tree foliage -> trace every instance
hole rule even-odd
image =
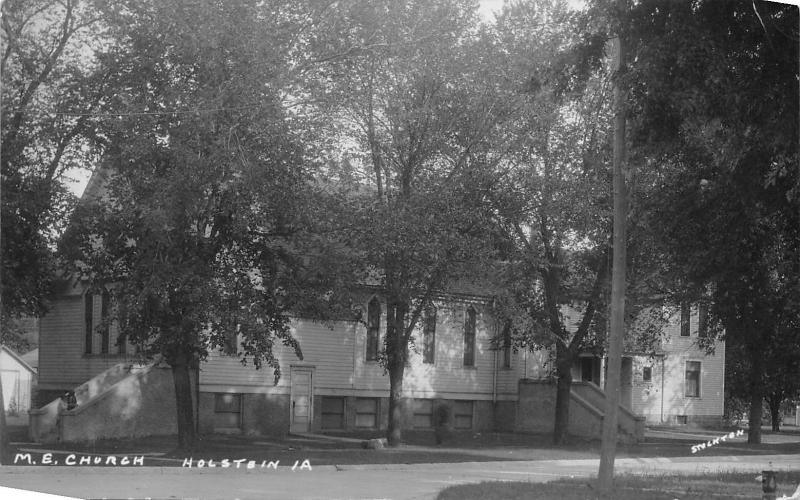
[[[519,102],[523,110],[508,132],[519,137],[495,191],[494,202],[504,234],[507,239],[504,291],[496,312],[507,319],[517,346],[550,346],[555,352],[558,383],[554,440],[561,443],[567,431],[572,365],[580,351],[590,348],[592,338],[598,340],[597,346],[602,349],[605,329],[604,312],[609,271],[610,204],[609,79],[600,66],[588,76],[572,56],[583,40],[578,36],[578,17],[562,2],[520,2],[506,9],[498,19],[497,34],[510,57],[511,80],[516,84],[507,90],[509,98]]]
[[[400,442],[403,375],[414,331],[424,307],[457,284],[474,277],[491,250],[487,233],[490,218],[484,196],[494,180],[490,174],[503,153],[505,137],[494,133],[496,126],[514,113],[513,107],[499,98],[491,69],[496,53],[490,39],[479,36],[473,1],[430,0],[415,2],[340,2],[341,24],[349,28],[338,41],[343,56],[327,66],[321,109],[333,119],[333,140],[350,149],[331,171],[339,201],[335,233],[355,255],[354,268],[364,283],[373,284],[387,307],[383,361],[390,378],[390,420],[388,434],[392,446]]]
[[[0,63],[2,78],[2,151],[0,156],[2,172],[2,324],[7,325],[20,316],[38,316],[45,311],[44,299],[48,293],[54,272],[53,251],[55,240],[63,229],[74,200],[66,186],[69,174],[83,168],[96,157],[91,141],[95,131],[93,118],[89,115],[109,93],[102,72],[98,71],[90,54],[91,34],[98,24],[98,19],[88,3],[79,0],[57,1],[38,0],[34,1],[7,1],[2,4],[2,59]]]
[[[105,145],[102,167],[93,182],[95,194],[80,207],[70,234],[63,242],[64,253],[76,275],[93,289],[104,288],[114,297],[116,320],[125,340],[140,347],[146,355],[160,355],[172,366],[178,401],[179,445],[185,448],[193,445],[192,409],[188,373],[213,350],[234,347],[243,361],[272,367],[277,382],[281,370],[273,348],[282,342],[303,357],[289,330],[290,315],[324,311],[327,298],[319,288],[319,274],[309,268],[310,257],[319,252],[316,240],[309,236],[312,162],[293,131],[284,96],[290,63],[286,56],[299,26],[287,21],[277,6],[243,1],[200,5],[175,0],[170,2],[113,2],[103,7],[115,43],[99,57],[119,92],[104,107],[117,118],[103,122],[102,134]]]
[[[711,302],[711,315],[723,326],[731,353],[746,353],[751,362],[749,378],[751,442],[759,442],[761,410],[768,368],[777,352],[769,347],[780,336],[789,335],[789,345],[797,344],[796,330],[786,327],[786,318],[797,317],[799,245],[798,202],[798,73],[797,8],[766,2],[750,4],[641,2],[632,12],[633,39],[636,49],[630,77],[633,156],[656,174],[649,183],[649,226],[658,230],[677,283],[681,283],[684,296],[695,299],[705,296]]]

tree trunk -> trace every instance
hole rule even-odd
[[[763,374],[761,352],[750,353],[752,356],[750,394],[751,398],[750,403],[750,409],[748,435],[748,443],[753,444],[761,444],[761,429],[763,409],[764,393]]]
[[[176,356],[171,365],[176,398],[178,437],[178,449],[184,451],[192,451],[194,447],[196,437],[194,423],[190,371],[190,357],[188,353],[181,353]]]
[[[402,444],[402,430],[404,409],[403,398],[403,382],[407,353],[407,342],[403,342],[405,321],[407,307],[401,303],[390,301],[387,305],[387,328],[386,343],[387,369],[390,380],[389,415],[387,433],[388,445],[393,447]]]
[[[394,366],[389,372],[390,382],[389,415],[387,434],[388,445],[393,447],[401,444],[402,440],[402,428],[404,408],[403,401],[403,386],[404,366]]]
[[[773,432],[780,432],[781,414],[781,404],[783,400],[782,394],[771,394],[767,399],[770,411],[771,423],[771,428]]]
[[[557,381],[555,411],[555,418],[553,436],[553,440],[554,444],[562,444],[568,432],[569,426],[569,413],[572,376],[571,372],[572,364],[572,358],[570,350],[561,343],[557,343],[556,354],[556,363]]]

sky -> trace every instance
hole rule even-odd
[[[479,3],[479,12],[481,16],[487,19],[492,19],[493,13],[499,11],[503,7],[504,0],[481,0]]]
[[[494,13],[501,10],[505,0],[479,0],[479,12],[485,19],[492,20]],[[568,0],[567,2],[573,9],[578,10],[585,6],[585,0]],[[800,1],[800,0],[793,0],[796,1]]]

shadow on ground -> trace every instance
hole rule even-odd
[[[280,465],[291,465],[298,461],[308,460],[313,465],[402,464],[422,463],[527,460],[569,460],[598,458],[600,442],[573,438],[558,446],[553,445],[551,435],[497,433],[455,433],[441,446],[436,446],[433,431],[407,431],[404,435],[404,443],[401,447],[372,450],[362,448],[361,440],[382,436],[379,432],[293,436],[281,438],[232,435],[202,435],[192,452],[176,451],[176,438],[172,436],[153,436],[136,439],[101,440],[83,443],[36,444],[27,442],[26,430],[14,428],[11,432],[12,453],[51,454],[62,464],[69,454],[81,456],[91,455],[144,456],[144,465],[161,466],[181,466],[186,459],[201,460],[228,460],[280,461]],[[633,457],[644,458],[701,456],[800,454],[800,435],[787,434],[783,442],[748,445],[744,436],[705,449],[695,454],[691,454],[691,447],[703,441],[702,437],[713,437],[725,434],[725,430],[671,430],[667,432],[651,432],[643,444],[618,447],[617,458]]]

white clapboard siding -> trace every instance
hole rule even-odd
[[[123,355],[109,354],[105,355],[99,354],[85,355],[85,332],[83,298],[80,294],[61,295],[52,300],[49,311],[40,321],[39,381],[37,386],[41,389],[65,389],[77,386],[101,372],[119,363],[126,362],[127,358]],[[113,330],[109,350],[116,350]],[[99,309],[96,308],[95,317],[99,317]]]
[[[668,418],[674,415],[701,416],[721,416],[724,411],[724,370],[725,346],[724,342],[717,342],[714,354],[709,354],[697,345],[697,333],[698,318],[694,310],[690,320],[690,337],[680,337],[680,316],[676,314],[665,328],[665,335],[662,342],[663,357],[659,356],[652,359],[640,357],[634,361],[632,410],[638,414]],[[700,386],[700,397],[687,397],[685,391],[686,365],[687,361],[699,361],[701,365]],[[652,368],[652,383],[645,383],[642,379],[642,369],[645,365]]]
[[[415,397],[432,397],[440,395],[447,395],[454,397],[458,395],[487,396],[491,397],[493,386],[494,354],[492,340],[494,333],[493,325],[478,306],[474,306],[477,312],[476,318],[475,362],[473,367],[464,367],[464,322],[467,305],[455,304],[451,307],[442,307],[438,309],[437,320],[435,361],[433,365],[422,364],[421,339],[419,343],[418,353],[412,352],[404,383],[404,392]]]
[[[249,387],[255,392],[278,390],[288,387],[288,375],[290,366],[309,366],[314,368],[314,388],[351,388],[353,381],[353,331],[356,324],[348,322],[339,322],[332,325],[303,320],[299,320],[292,323],[292,335],[299,343],[303,359],[299,359],[291,348],[279,344],[275,346],[275,353],[281,368],[282,377],[275,387],[273,369],[267,365],[257,370],[250,364],[243,366],[238,357],[215,353],[201,366],[201,386],[222,386]]]

